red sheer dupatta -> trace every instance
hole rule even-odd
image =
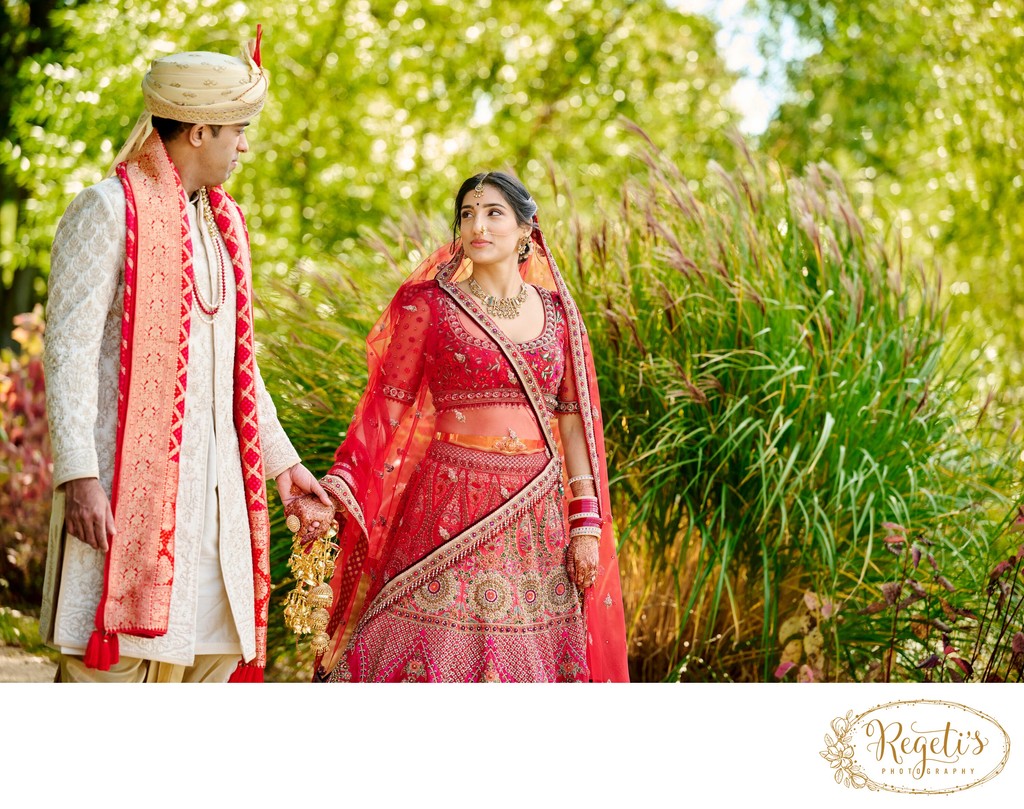
[[[332,639],[325,653],[317,659],[317,666],[328,672],[334,668],[360,618],[373,583],[380,580],[381,553],[408,480],[433,435],[434,412],[426,384],[422,384],[422,343],[409,346],[396,338],[415,286],[433,279],[442,268],[462,262],[449,244],[435,251],[405,280],[367,337],[368,382],[343,441],[335,453],[335,462],[321,484],[346,510],[339,514],[339,551],[331,584],[334,598],[327,630]],[[410,391],[404,403],[384,394],[389,387],[388,367],[405,360],[419,369],[416,391]]]
[[[332,642],[317,663],[323,673],[335,667],[382,579],[382,552],[410,477],[434,434],[435,413],[425,376],[423,346],[406,327],[411,316],[416,317],[417,286],[436,279],[451,295],[454,283],[468,274],[471,265],[453,245],[444,245],[425,260],[402,285],[368,337],[368,383],[334,463],[322,484],[347,510],[339,536],[340,550],[332,583],[334,602],[328,630]],[[602,518],[599,576],[595,585],[587,590],[584,605],[587,627],[588,663],[593,681],[627,681],[625,627],[609,495],[598,389],[589,342],[578,311],[535,221],[532,254],[519,268],[525,280],[561,294],[568,321],[567,371],[574,375],[590,460],[600,495]]]
[[[581,316],[539,228],[534,226],[534,242],[539,248],[524,265],[524,277],[532,283],[545,287],[547,278],[562,298],[568,321],[568,353],[567,368],[573,373],[590,461],[600,501],[602,530],[599,545],[599,565],[597,582],[585,591],[584,610],[586,618],[588,664],[592,682],[628,682],[626,635],[617,551],[612,516],[598,382],[589,339]]]

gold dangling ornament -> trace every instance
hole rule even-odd
[[[531,244],[529,238],[523,238],[518,245],[517,254],[518,262],[523,263],[529,255],[531,250]]]
[[[295,581],[295,587],[288,596],[284,610],[285,623],[299,638],[311,634],[310,646],[317,655],[326,650],[331,639],[326,631],[330,616],[329,609],[333,600],[333,592],[329,582],[333,575],[339,546],[335,540],[339,530],[333,508],[314,501],[307,505],[306,521],[318,521],[327,527],[320,536],[310,541],[306,532],[302,531],[302,520],[294,512],[287,517],[286,525],[294,534],[292,549],[288,564]]]

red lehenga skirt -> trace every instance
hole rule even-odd
[[[580,598],[565,569],[567,537],[559,487],[555,483],[500,529],[490,533],[456,561],[444,553],[444,544],[501,507],[543,470],[549,460],[544,452],[520,455],[505,455],[433,441],[410,481],[383,554],[383,577],[367,597],[368,610],[327,681],[394,682],[567,682],[588,680],[585,622]],[[409,572],[428,575],[423,584],[382,608],[373,597],[390,579]]]

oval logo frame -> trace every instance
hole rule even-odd
[[[908,794],[950,794],[978,786],[997,776],[1007,764],[1010,747],[1009,735],[995,719],[982,712],[956,702],[924,699],[887,702],[855,716],[851,710],[831,722],[833,734],[825,734],[826,749],[818,753],[833,767],[835,782],[849,788],[887,791]]]

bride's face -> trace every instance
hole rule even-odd
[[[477,264],[500,264],[510,259],[515,260],[520,240],[529,232],[529,225],[518,225],[513,209],[500,191],[491,185],[485,184],[479,197],[474,189],[467,192],[460,207],[460,235],[465,255]]]

